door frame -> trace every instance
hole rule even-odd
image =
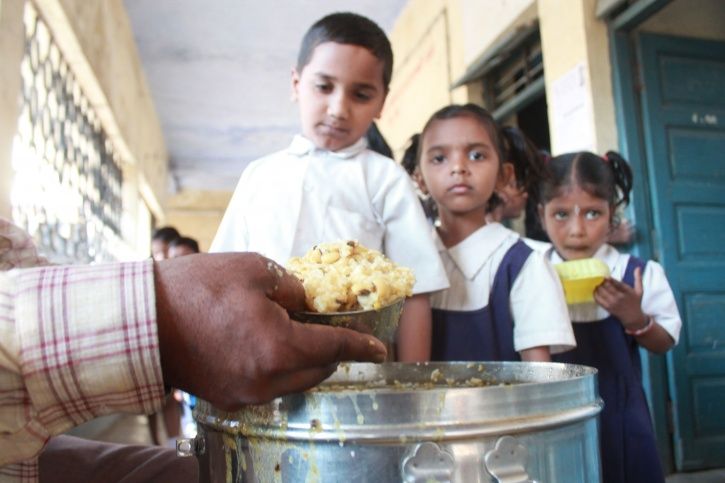
[[[627,216],[636,223],[638,233],[645,235],[635,241],[632,253],[644,259],[658,259],[658,251],[653,226],[653,214],[644,139],[639,88],[641,84],[636,45],[630,33],[643,22],[669,4],[673,0],[639,0],[608,21],[614,102],[620,153],[630,162],[634,175],[632,194],[632,201],[627,210]],[[665,356],[653,355],[646,351],[640,350],[642,359],[643,383],[654,422],[657,445],[666,473],[675,472],[672,433],[672,418]]]

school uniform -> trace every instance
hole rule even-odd
[[[664,476],[656,445],[651,419],[642,385],[641,364],[638,344],[634,337],[626,334],[620,320],[595,303],[570,305],[570,312],[577,340],[577,348],[573,351],[556,357],[556,361],[588,365],[598,369],[599,392],[605,404],[600,417],[600,449],[602,457],[603,481],[632,482],[664,482]],[[644,313],[654,319],[677,343],[681,326],[681,322],[673,294],[661,265],[652,261],[646,262],[626,254],[620,254],[614,247],[604,244],[593,256],[608,265],[612,277],[634,287],[634,272],[636,268],[641,268],[643,291],[641,306]],[[555,264],[564,261],[551,247],[544,255]]]
[[[519,351],[546,345],[553,354],[574,348],[575,342],[561,286],[554,270],[541,254],[533,251],[524,244],[518,234],[498,223],[488,223],[456,245],[447,249],[434,231],[434,238],[450,282],[450,288],[431,295],[433,311],[433,338],[432,360],[519,360]]]
[[[352,239],[369,248],[381,251],[398,264],[412,269],[416,278],[413,293],[430,292],[446,288],[448,282],[434,243],[425,235],[430,229],[415,193],[412,182],[403,169],[391,159],[370,151],[364,138],[342,150],[334,152],[318,149],[310,140],[296,135],[289,148],[252,162],[243,173],[211,247],[211,252],[240,251],[256,251],[284,265],[292,256],[302,256],[317,243]]]

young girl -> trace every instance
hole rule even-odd
[[[510,219],[519,218],[531,199],[534,204],[538,198],[538,188],[545,171],[543,159],[535,145],[526,136],[520,129],[511,126],[501,127],[501,133],[504,149],[503,171],[505,182],[501,188],[496,193],[501,199],[501,203],[492,209],[489,215],[489,220],[501,222]],[[531,220],[527,212],[526,222],[527,230]],[[534,217],[533,221],[538,222],[538,217]]]
[[[599,392],[605,403],[600,420],[600,436],[603,472],[603,481],[634,482],[663,482],[664,478],[657,452],[649,412],[642,386],[639,346],[656,353],[664,353],[677,342],[681,323],[673,295],[661,266],[655,262],[645,262],[635,257],[620,253],[605,242],[614,224],[614,214],[617,207],[628,204],[632,182],[632,174],[627,162],[611,150],[604,158],[588,152],[572,153],[555,157],[546,165],[550,175],[542,185],[540,212],[543,225],[553,245],[545,254],[552,263],[594,257],[606,263],[612,274],[594,292],[595,303],[569,306],[577,341],[577,349],[556,357],[557,361],[588,365],[598,368]]]
[[[469,104],[448,106],[435,113],[425,126],[420,138],[419,165],[424,187],[435,201],[439,217],[434,236],[451,284],[450,288],[432,295],[433,319],[432,360],[508,360],[549,361],[551,353],[573,348],[574,340],[561,287],[554,271],[539,253],[534,252],[522,242],[518,234],[495,222],[487,223],[486,216],[495,189],[501,186],[501,143],[497,125],[487,111],[477,106]]]

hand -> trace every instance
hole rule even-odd
[[[648,318],[641,310],[642,289],[641,268],[636,268],[634,272],[634,287],[631,287],[625,283],[609,278],[605,279],[596,289],[594,293],[594,298],[597,303],[620,320],[626,329],[633,330],[637,330],[642,328],[647,324]]]
[[[309,324],[305,325],[291,320],[285,309],[304,310],[304,289],[298,280],[272,261],[254,253],[188,255],[155,264],[155,279],[161,364],[165,383],[196,395],[225,410],[234,410],[245,404],[265,402],[283,394],[305,390],[319,383],[334,372],[337,362],[347,360],[382,362],[387,354],[384,345],[374,337],[346,329]]]

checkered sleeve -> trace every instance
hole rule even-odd
[[[60,266],[15,270],[0,274],[0,467],[36,457],[49,437],[96,417],[115,412],[151,413],[161,406],[164,394],[158,345],[153,278],[153,261],[148,261],[90,266]],[[32,481],[33,466],[29,461],[27,465],[17,464],[0,468],[0,479],[26,474],[29,478],[16,478],[7,481]]]

